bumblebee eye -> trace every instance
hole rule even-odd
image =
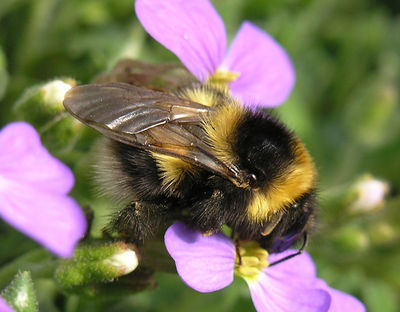
[[[299,203],[294,203],[293,205],[292,203],[292,208],[298,208],[299,207]]]
[[[248,175],[249,181],[249,183],[250,187],[255,188],[253,187],[257,187],[257,178],[255,174],[250,174]]]

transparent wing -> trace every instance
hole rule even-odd
[[[68,91],[64,100],[64,106],[73,116],[112,139],[130,145],[179,158],[204,169],[229,179],[236,185],[243,187],[247,186],[246,175],[234,166],[226,164],[214,156],[204,139],[204,135],[201,124],[205,116],[214,112],[213,108],[201,104],[177,97],[169,93],[153,91],[123,83],[107,83],[78,86]]]
[[[119,82],[125,82],[136,86],[159,91],[175,91],[186,87],[190,87],[198,84],[199,82],[182,64],[149,64],[138,60],[130,59],[124,59],[119,61],[112,70],[99,76],[95,79],[94,83]]]

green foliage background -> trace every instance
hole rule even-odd
[[[297,73],[296,87],[287,103],[277,109],[279,116],[304,140],[315,160],[319,170],[320,207],[319,224],[308,248],[316,262],[319,275],[332,286],[359,297],[371,312],[394,312],[400,310],[400,212],[400,110],[399,103],[400,69],[400,6],[398,1],[358,0],[213,0],[225,23],[231,40],[244,19],[250,20],[271,34],[286,48],[294,63]],[[123,56],[154,63],[177,62],[175,56],[146,35],[135,17],[133,0],[0,0],[0,125],[22,118],[14,113],[13,106],[27,88],[59,77],[72,77],[80,83],[88,83],[97,75],[109,69]],[[63,293],[52,280],[52,261],[44,263],[40,247],[5,224],[0,223],[0,289],[4,288],[19,269],[29,269],[32,274],[41,311],[193,311],[244,311],[253,309],[245,283],[238,280],[228,288],[212,294],[200,294],[186,287],[176,275],[156,274],[159,286],[156,290],[123,296],[105,295],[89,298]],[[93,234],[98,233],[112,204],[96,197],[88,172],[90,146],[98,134],[88,131],[66,149],[54,143],[55,139],[43,140],[50,151],[73,168],[77,179],[73,195],[83,205],[91,205],[96,212]],[[389,182],[391,189],[384,207],[374,212],[354,215],[350,213],[343,196],[364,172]]]

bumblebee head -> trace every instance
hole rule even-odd
[[[237,130],[238,134],[234,152],[238,155],[241,169],[245,170],[252,177],[250,185],[250,197],[246,212],[248,219],[262,228],[260,235],[266,236],[265,244],[270,249],[284,250],[294,243],[306,228],[313,215],[315,204],[315,186],[316,172],[312,159],[302,142],[280,122],[268,115],[262,113],[256,114],[252,113],[242,121]]]

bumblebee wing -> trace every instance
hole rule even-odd
[[[109,72],[101,75],[95,79],[95,83],[114,82],[124,82],[149,89],[156,90],[177,90],[197,84],[198,80],[181,64],[149,64],[133,59],[123,59],[117,63],[113,69]]]
[[[207,114],[212,108],[173,96],[168,93],[153,91],[124,83],[106,83],[104,84],[93,84],[80,86],[73,88],[67,92],[64,101],[64,105],[69,112],[81,121],[107,135],[104,131],[111,131],[128,135],[133,135],[163,124],[174,122],[185,123],[200,123],[202,114]],[[133,141],[131,137],[129,141]]]
[[[204,116],[213,112],[213,108],[180,98],[167,93],[154,91],[123,83],[107,83],[78,86],[68,91],[64,100],[64,106],[73,116],[112,139],[123,143],[159,153],[175,157],[229,179],[238,186],[244,185],[243,174],[236,167],[226,164],[215,157],[211,152],[209,147],[204,140],[204,135],[201,126]]]

